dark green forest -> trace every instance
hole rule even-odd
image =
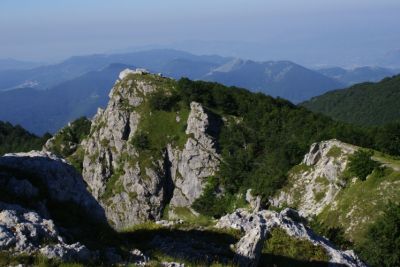
[[[315,97],[310,100],[303,103],[301,105],[313,111],[327,115],[337,120],[360,125],[367,125],[371,126],[378,125],[384,125],[389,123],[400,122],[400,74],[383,80],[377,83],[364,83],[358,84],[346,89],[332,91],[320,96]]]
[[[0,155],[11,152],[24,152],[32,150],[40,150],[48,138],[52,136],[49,134],[45,134],[42,138],[30,133],[20,126],[18,125],[15,126],[7,122],[0,122]]]

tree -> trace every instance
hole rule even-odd
[[[355,176],[359,178],[359,179],[363,181],[366,180],[367,176],[372,173],[372,171],[376,168],[380,166],[380,164],[372,159],[373,152],[360,149],[360,150],[356,151],[354,154],[349,157],[349,163],[348,170],[350,174]]]
[[[167,95],[166,93],[160,91],[156,91],[158,92],[153,93],[149,101],[150,101],[150,105],[153,110],[158,110],[169,111],[173,110],[175,106],[179,100],[179,95],[176,93],[172,93],[171,95]]]
[[[361,256],[365,261],[372,266],[387,267],[394,267],[400,266],[400,205],[389,203],[384,212],[384,215],[379,219],[368,229],[365,242],[361,246],[357,247]]]
[[[149,138],[148,140],[148,135],[144,133],[138,133],[133,137],[132,141],[132,145],[140,151],[149,149],[150,145]]]

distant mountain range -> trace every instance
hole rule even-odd
[[[324,68],[317,70],[320,73],[326,76],[334,79],[341,83],[349,86],[355,84],[363,82],[377,82],[381,80],[386,77],[396,74],[396,70],[386,68],[378,67],[364,66],[366,67],[361,67],[350,69],[346,69],[338,67]]]
[[[31,87],[39,90],[50,89],[61,83],[78,77],[90,71],[97,71],[115,63],[139,66],[175,78],[187,77],[193,79],[214,81],[229,85],[245,87],[251,90],[285,98],[294,102],[298,102],[333,89],[343,87],[342,84],[333,79],[289,61],[281,61],[259,62],[216,56],[199,56],[180,51],[161,49],[123,54],[103,55],[97,55],[74,57],[58,64],[39,67],[27,70],[14,70],[0,71],[0,90],[4,91],[19,88]]]
[[[17,124],[23,125],[26,129],[37,134],[42,134],[46,132],[51,132],[53,133],[71,121],[81,116],[93,116],[98,107],[104,107],[108,101],[109,90],[113,85],[120,71],[130,66],[119,64],[113,64],[108,67],[98,71],[93,71],[85,74],[79,77],[62,83],[49,90],[38,90],[31,88],[23,88],[0,93],[0,120],[7,121]]]
[[[108,93],[120,71],[129,66],[139,67],[177,79],[185,77],[195,80],[215,81],[230,86],[246,87],[250,90],[288,99],[296,104],[331,90],[346,87],[347,81],[346,70],[339,69],[314,71],[289,61],[277,61],[259,62],[212,55],[195,55],[182,51],[163,49],[154,50],[108,55],[103,54],[73,57],[57,64],[37,67],[29,69],[9,69],[0,71],[0,119],[20,124],[29,130],[37,134],[42,134],[47,131],[54,132],[71,120],[81,116],[92,116],[96,111],[98,107],[104,107],[108,100]],[[364,74],[365,79],[371,76]],[[380,70],[380,75],[386,72]]]
[[[222,64],[230,59],[217,56],[197,56],[185,52],[173,50],[152,50],[147,51],[124,54],[105,55],[101,54],[97,55],[82,56],[72,57],[58,64],[43,66],[37,68],[26,70],[9,70],[0,72],[0,91],[23,87],[27,84],[33,84],[36,89],[49,89],[65,81],[76,78],[90,71],[96,71],[105,68],[111,64],[117,63],[137,66],[150,69],[154,71],[160,72],[169,67],[168,65],[176,59],[186,60],[194,63],[201,62],[201,64],[207,63],[211,66]]]
[[[400,75],[384,79],[377,83],[364,83],[358,84],[346,89],[333,91],[313,98],[301,104],[312,111],[325,114],[337,120],[362,125],[381,125],[393,122],[400,122]]]
[[[265,93],[275,97],[281,97],[297,103],[316,95],[321,94],[330,90],[343,87],[343,84],[323,75],[294,63],[289,61],[280,61],[258,62],[235,59],[213,70],[202,77],[203,80],[214,81],[230,86],[237,86],[251,89],[253,91]]]

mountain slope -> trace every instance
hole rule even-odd
[[[345,69],[338,67],[329,68],[325,68],[317,70],[320,73],[324,75],[332,78],[336,80],[345,85],[350,86],[358,83],[367,82],[377,82],[381,80],[386,77],[391,76],[395,74],[395,70],[379,67],[371,67],[368,66],[364,67],[360,67],[352,69]]]
[[[182,79],[178,81],[138,71],[125,71],[110,93],[110,100],[105,110],[99,110],[94,119],[89,136],[82,142],[80,152],[84,151],[83,176],[95,197],[101,202],[111,222],[119,229],[145,221],[150,218],[160,219],[164,210],[169,205],[169,211],[174,215],[174,208],[192,208],[208,216],[220,216],[241,203],[236,194],[250,187],[254,189],[256,193],[266,197],[276,191],[285,179],[285,173],[292,166],[297,163],[312,141],[316,141],[326,137],[336,137],[360,144],[367,144],[370,140],[366,133],[356,128],[332,121],[323,116],[315,115],[286,101],[236,88],[228,88],[220,84]],[[217,188],[225,191],[223,195],[216,195]],[[137,207],[146,207],[147,213]]]
[[[367,239],[371,226],[381,219],[388,203],[400,203],[400,160],[376,151],[369,153],[362,148],[335,140],[330,140],[313,144],[301,163],[293,168],[289,173],[289,179],[285,186],[271,201],[273,205],[280,207],[291,207],[299,210],[301,214],[310,220],[313,227],[339,245],[346,247],[354,247],[363,250],[362,245],[377,241]],[[361,167],[363,171],[367,166],[371,166],[361,177],[355,166]],[[368,245],[381,247],[390,246],[390,244],[370,244]],[[375,256],[375,261],[385,256]],[[398,233],[391,232],[393,235],[398,237]],[[396,255],[397,251],[392,251],[392,255]],[[381,266],[379,263],[372,266]],[[357,162],[362,162],[359,166]]]
[[[259,62],[239,60],[233,60],[205,75],[202,79],[210,81],[215,81],[230,86],[237,86],[247,88],[253,91],[260,92],[276,97],[277,96],[284,98],[296,103],[303,101],[311,97],[328,91],[334,89],[341,88],[342,84],[330,78],[296,64],[288,61],[264,62]]]
[[[346,89],[333,91],[311,99],[301,104],[303,106],[315,112],[319,112],[338,120],[361,125],[382,125],[387,123],[400,121],[400,75],[392,77],[384,79],[377,83],[364,83],[356,85]]]
[[[198,255],[221,253],[222,259],[234,257],[235,261],[256,261],[262,253],[265,262],[276,262],[271,254],[282,252],[281,256],[290,258],[303,259],[303,266],[313,260],[319,260],[323,266],[327,260],[336,263],[350,262],[349,266],[364,266],[352,252],[336,250],[329,241],[316,235],[304,225],[304,221],[294,210],[286,209],[279,213],[271,211],[261,210],[267,199],[278,193],[287,180],[286,174],[303,156],[312,142],[335,137],[360,145],[371,145],[368,132],[314,114],[289,102],[237,88],[228,88],[220,84],[182,79],[178,81],[138,70],[133,71],[125,70],[113,87],[107,107],[96,114],[88,131],[89,123],[82,121],[82,127],[67,126],[46,145],[46,149],[62,148],[62,141],[75,149],[60,150],[69,160],[80,159],[83,177],[94,198],[100,203],[111,226],[126,233],[133,240],[139,237],[144,249],[157,249],[168,255],[175,255],[177,250],[183,255],[194,258]],[[213,220],[233,211],[231,215],[223,216],[216,226],[224,224],[241,232],[228,242],[235,243],[234,254],[225,250],[226,246],[215,248],[214,242],[202,242],[217,221]],[[182,239],[179,232],[167,232],[154,239],[143,234],[160,235],[152,221],[168,227],[205,227],[199,236],[186,229],[185,235],[195,240]],[[306,157],[319,161],[318,149],[313,149]],[[336,149],[331,155],[340,161],[344,160]],[[143,224],[152,230],[141,231]],[[197,253],[190,254],[194,246]],[[83,141],[75,147],[76,140]],[[332,169],[323,168],[328,174]],[[288,266],[296,266],[292,260]],[[279,249],[280,245],[288,250]]]
[[[109,91],[113,84],[118,73],[127,67],[126,65],[114,64],[102,70],[90,72],[80,77],[63,83],[50,90],[36,90],[31,88],[19,89],[0,93],[0,119],[23,125],[27,129],[37,134],[42,134],[45,132],[55,132],[70,121],[82,116],[86,116],[90,117],[94,115],[98,107],[103,107],[106,105]]]

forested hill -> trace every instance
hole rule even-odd
[[[303,106],[315,112],[319,112],[341,121],[362,125],[382,125],[394,122],[400,122],[400,75],[386,78],[377,83],[363,83],[355,85],[347,89],[332,91],[322,95],[313,98],[301,104]]]
[[[0,121],[0,155],[11,152],[23,152],[33,150],[40,150],[43,145],[50,136],[47,134],[42,137],[39,137],[35,135],[30,133],[20,126],[18,125],[14,126],[8,122],[4,122]]]

